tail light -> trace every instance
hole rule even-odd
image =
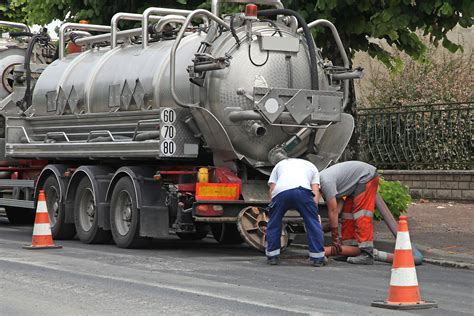
[[[221,216],[224,214],[224,210],[222,205],[221,205],[201,204],[197,206],[195,210],[195,214],[199,216]]]

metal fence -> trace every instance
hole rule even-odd
[[[360,108],[357,112],[358,154],[360,160],[365,161],[384,169],[472,169],[473,146],[474,140],[472,132],[474,102],[460,103],[428,104],[406,106],[375,108]]]

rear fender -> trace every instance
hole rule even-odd
[[[128,177],[133,183],[136,196],[136,206],[139,211],[140,216],[139,229],[139,233],[141,237],[165,237],[169,235],[169,212],[165,202],[166,198],[166,192],[162,186],[162,182],[152,179],[156,171],[152,168],[131,166],[129,167],[122,167],[116,171],[107,190],[106,200],[110,205],[113,192],[116,185],[119,180],[124,177]]]
[[[106,199],[107,190],[114,171],[112,168],[103,166],[81,166],[76,169],[69,182],[67,189],[65,203],[66,221],[73,223],[74,221],[74,210],[75,198],[78,185],[83,178],[87,177],[92,185],[94,200],[98,210],[98,226],[106,230],[110,230],[109,213],[109,204]]]
[[[58,182],[59,186],[60,193],[60,198],[59,202],[61,205],[61,207],[65,207],[65,199],[66,195],[68,178],[64,175],[67,170],[69,166],[60,164],[51,164],[45,166],[42,170],[36,182],[34,194],[34,200],[37,201],[40,189],[42,189],[45,182],[48,177],[52,175],[55,177]],[[71,222],[68,220],[67,215],[65,221],[67,223],[73,223],[73,217]]]

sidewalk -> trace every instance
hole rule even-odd
[[[470,269],[474,269],[474,204],[466,204],[450,202],[430,202],[421,200],[414,203],[409,207],[407,215],[411,240],[424,255],[424,262],[445,266]],[[374,225],[374,232],[375,246],[377,249],[393,253],[395,244],[395,239],[383,221],[376,221]],[[306,244],[306,236],[300,235],[295,239],[294,244]]]
[[[424,255],[425,262],[446,266],[450,266],[474,269],[474,204],[466,204],[450,202],[426,202],[422,200],[412,204],[408,210],[408,220],[411,240]],[[375,240],[384,243],[388,243],[391,248],[385,250],[393,252],[394,245],[394,240],[393,236],[386,226],[384,222],[376,222],[374,226],[375,236]]]

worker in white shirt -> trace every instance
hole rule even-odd
[[[271,162],[275,165],[268,182],[271,199],[269,215],[270,217],[267,226],[267,244],[266,249],[267,263],[271,265],[278,265],[281,245],[280,242],[282,231],[282,220],[287,210],[292,209],[297,210],[303,218],[307,232],[309,252],[309,257],[312,264],[317,267],[325,265],[327,261],[324,250],[324,240],[323,233],[319,219],[318,212],[319,184],[319,173],[316,167],[310,162],[306,160],[293,158],[288,158],[282,153],[277,153],[273,158]]]

